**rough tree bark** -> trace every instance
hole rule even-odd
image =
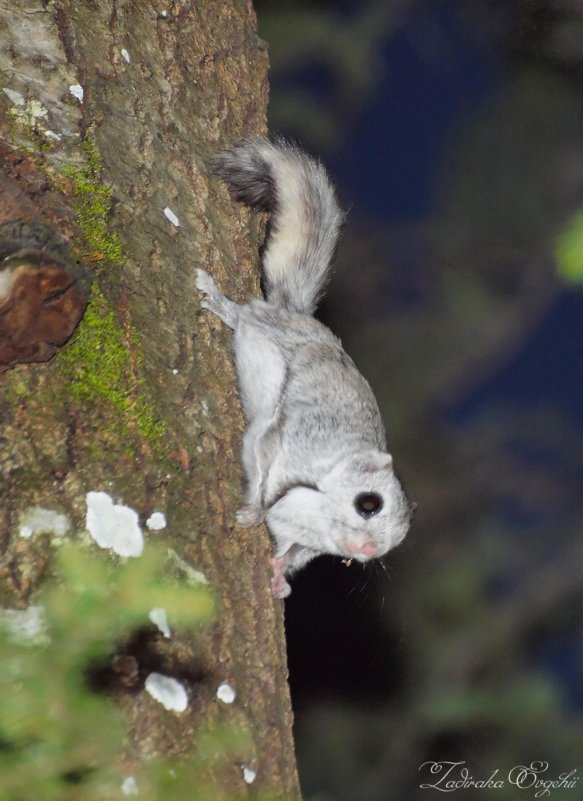
[[[167,672],[190,676],[188,714],[172,716],[142,691],[123,700],[132,724],[134,754],[190,753],[200,724],[224,720],[252,731],[257,778],[252,791],[266,790],[286,799],[299,798],[291,731],[282,605],[270,598],[268,533],[237,529],[233,512],[241,505],[242,480],[238,452],[243,423],[229,351],[229,336],[212,315],[200,314],[192,277],[196,264],[208,269],[236,299],[258,292],[256,262],[263,226],[232,201],[206,168],[210,155],[247,132],[265,130],[267,53],[258,37],[251,0],[179,2],[132,0],[0,0],[0,167],[3,221],[42,221],[70,244],[71,258],[92,273],[91,300],[75,334],[50,362],[14,365],[0,375],[0,527],[2,604],[25,606],[51,570],[46,538],[18,536],[28,510],[38,507],[65,515],[72,538],[85,530],[86,492],[100,489],[138,511],[142,525],[154,509],[165,513],[169,527],[146,536],[162,539],[186,562],[205,574],[219,597],[219,615],[211,630],[158,646]],[[216,687],[225,679],[237,690],[236,702],[228,707],[217,702]],[[233,765],[217,795],[244,787],[240,766]],[[63,300],[58,291],[39,305]]]

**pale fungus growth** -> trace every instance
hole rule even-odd
[[[100,547],[110,549],[120,556],[129,557],[137,557],[142,554],[144,543],[143,534],[139,525],[137,512],[126,506],[114,504],[112,499],[106,492],[89,492],[86,497],[87,503],[87,509],[86,526],[91,536]]]
[[[184,712],[188,706],[188,697],[185,689],[183,685],[175,679],[158,673],[150,673],[146,679],[145,684],[145,688],[149,694],[169,711]]]
[[[163,212],[166,217],[175,227],[179,227],[180,223],[178,218],[174,212],[168,207],[165,207]]]
[[[124,796],[138,796],[138,791],[137,782],[133,776],[129,776],[124,779],[121,785],[121,790]]]
[[[146,525],[149,530],[160,530],[165,528],[167,524],[166,519],[163,513],[159,512],[155,512],[146,520]]]
[[[257,775],[255,770],[247,766],[243,766],[243,773],[244,781],[248,784],[252,784],[255,780]]]
[[[83,87],[79,84],[69,85],[69,90],[71,94],[79,100],[79,102],[83,102],[84,95],[84,91]]]
[[[171,633],[165,609],[161,608],[154,608],[149,613],[149,618],[166,638],[170,638]]]
[[[226,704],[230,704],[233,703],[236,697],[236,693],[234,689],[227,682],[223,682],[218,686],[216,695],[219,700]]]

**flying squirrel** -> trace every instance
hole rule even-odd
[[[271,212],[270,228],[263,252],[262,266],[265,297],[238,304],[221,294],[210,274],[198,269],[196,284],[203,296],[201,306],[217,315],[234,333],[234,354],[242,403],[248,422],[242,445],[242,460],[247,479],[247,503],[236,515],[240,525],[253,528],[265,521],[274,541],[272,593],[282,599],[292,592],[287,578],[319,554],[331,554],[362,563],[380,557],[404,540],[415,505],[408,502],[392,465],[379,408],[369,385],[331,331],[312,316],[331,273],[331,265],[344,216],[324,166],[288,142],[250,136],[214,158],[213,170],[225,181],[234,197],[254,210]]]

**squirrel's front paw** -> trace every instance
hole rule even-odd
[[[250,504],[237,511],[236,516],[237,521],[241,526],[246,528],[259,526],[264,521],[266,513],[262,506]]]
[[[274,557],[269,560],[273,573],[271,583],[272,595],[276,598],[283,599],[287,597],[291,594],[291,588],[284,575],[284,571],[286,564],[285,558]]]
[[[212,277],[205,271],[201,269],[197,268],[195,271],[196,275],[196,285],[198,290],[206,294],[212,294],[213,290],[215,287],[215,283]]]

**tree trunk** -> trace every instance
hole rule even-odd
[[[35,598],[52,565],[47,539],[57,519],[71,537],[86,537],[87,493],[99,491],[136,510],[147,540],[161,540],[177,561],[205,575],[218,598],[218,613],[210,629],[157,644],[167,674],[184,676],[191,704],[183,715],[171,715],[143,690],[122,697],[130,725],[130,750],[136,763],[159,754],[194,754],[197,733],[205,724],[223,722],[252,733],[253,749],[245,761],[257,774],[252,790],[287,799],[299,798],[291,731],[282,605],[270,596],[268,532],[238,529],[233,513],[243,503],[239,450],[243,422],[230,353],[229,333],[210,315],[200,312],[193,276],[196,265],[204,266],[236,300],[258,293],[257,253],[264,227],[233,201],[207,167],[209,156],[246,133],[265,131],[267,53],[258,37],[251,0],[200,0],[196,3],[132,0],[0,0],[0,213],[6,245],[0,270],[0,317],[4,308],[4,369],[0,376],[0,526],[2,605],[23,608]],[[216,799],[246,787],[240,763],[217,778]],[[20,295],[12,281],[10,247],[26,256]],[[71,339],[59,349],[83,310],[87,291],[84,271],[93,276],[89,304]],[[144,523],[155,510],[165,514],[167,528],[149,532]],[[215,693],[223,681],[236,691],[235,703],[222,704]],[[16,336],[15,317],[26,322]]]

